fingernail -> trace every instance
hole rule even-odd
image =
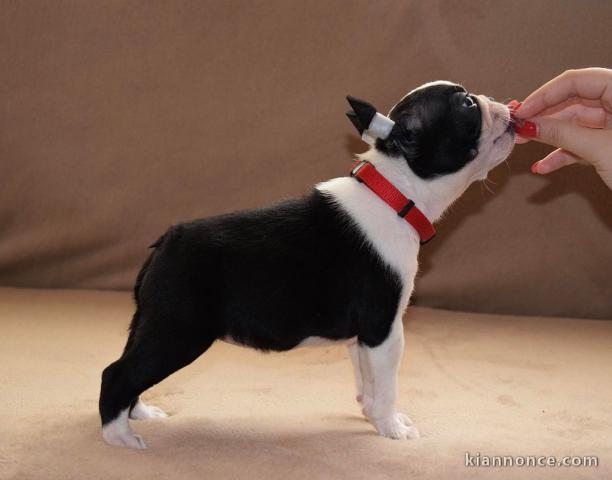
[[[522,122],[514,122],[514,131],[519,135],[525,138],[533,138],[537,137],[538,131],[538,127],[536,123],[529,121]]]
[[[537,168],[540,162],[535,162],[537,163],[532,164],[531,168],[531,172],[535,174],[537,174],[538,173]]]

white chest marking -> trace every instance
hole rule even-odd
[[[401,218],[381,199],[364,185],[359,183],[354,178],[344,177],[330,180],[317,185],[317,190],[331,195],[342,209],[346,211],[360,228],[382,260],[389,268],[399,276],[402,283],[402,295],[400,301],[400,308],[402,312],[405,308],[412,292],[414,280],[418,267],[417,259],[420,243],[419,235],[406,221]]]

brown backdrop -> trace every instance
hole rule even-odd
[[[469,89],[503,99],[520,98],[567,67],[612,66],[611,2],[600,1],[427,2],[351,1],[65,2],[28,1],[3,3],[0,21],[0,150],[1,172],[0,207],[0,285],[128,289],[150,243],[172,222],[257,205],[302,193],[317,181],[345,174],[353,152],[364,149],[344,117],[346,93],[364,97],[385,110],[409,89],[436,78],[463,82]],[[612,194],[590,170],[576,166],[546,177],[531,176],[528,166],[548,150],[532,144],[516,148],[507,166],[501,165],[493,174],[495,195],[475,184],[439,224],[439,237],[422,251],[422,272],[417,282],[416,302],[422,305],[493,312],[612,318]]]

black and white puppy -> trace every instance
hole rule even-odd
[[[367,418],[381,435],[396,439],[417,438],[419,434],[408,417],[395,411],[397,372],[404,345],[402,317],[413,288],[420,242],[416,230],[366,186],[349,176],[321,182],[305,197],[254,210],[228,214],[172,226],[153,246],[154,250],[138,276],[135,288],[136,309],[123,355],[103,371],[99,406],[104,440],[113,445],[145,449],[143,439],[132,432],[127,419],[143,419],[166,416],[162,410],[139,401],[139,394],[195,360],[218,339],[266,351],[285,351],[299,346],[335,341],[347,341],[355,370],[357,397]],[[482,179],[511,153],[515,140],[507,107],[486,97],[469,93],[461,86],[447,82],[432,82],[409,92],[390,112],[388,117],[403,128],[401,138],[379,139],[359,158],[367,160],[422,211],[432,223],[473,181]]]

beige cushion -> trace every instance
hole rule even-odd
[[[354,479],[463,478],[465,453],[489,455],[599,456],[599,468],[509,468],[493,471],[489,468],[469,468],[469,478],[610,478],[612,461],[610,442],[612,384],[608,368],[594,368],[612,364],[612,323],[587,320],[487,315],[413,308],[406,314],[406,350],[400,370],[398,410],[409,415],[421,431],[421,440],[395,441],[379,437],[364,419],[354,398],[353,374],[345,346],[298,349],[285,354],[266,354],[218,342],[198,360],[142,395],[145,401],[165,409],[171,415],[166,420],[131,422],[135,432],[143,436],[149,447],[144,453],[107,446],[101,438],[97,407],[101,370],[121,354],[133,308],[128,293],[0,289],[0,426],[0,478],[60,480],[149,478],[178,479],[314,479],[346,478]]]

